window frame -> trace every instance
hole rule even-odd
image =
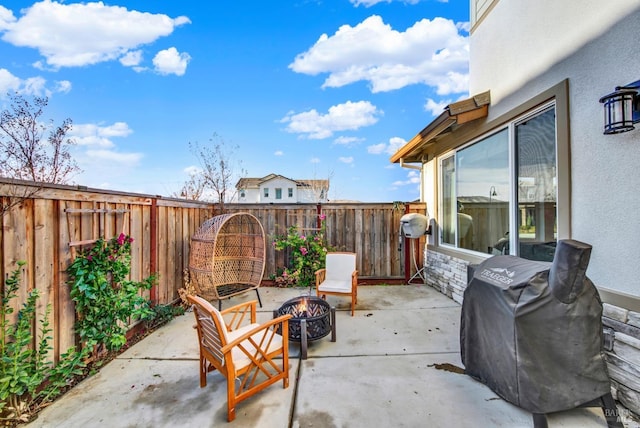
[[[440,223],[441,219],[442,204],[441,159],[452,155],[452,153],[502,130],[508,126],[514,126],[532,116],[540,113],[550,106],[555,104],[556,124],[556,171],[557,183],[556,196],[557,236],[558,240],[571,238],[570,148],[569,129],[569,92],[568,79],[566,79],[491,120],[475,124],[471,124],[443,138],[439,143],[432,147],[431,156],[434,161],[434,178],[435,189],[434,201],[436,205],[433,215]],[[491,255],[464,249],[453,245],[443,244],[440,239],[440,230],[433,244],[448,252],[464,255],[471,260],[481,260]],[[516,216],[518,212],[510,206],[510,215]],[[510,162],[514,162],[514,154],[510,152]],[[510,139],[509,151],[513,151],[513,145]],[[517,192],[517,188],[511,187],[511,192]],[[514,177],[515,172],[510,171],[510,177]],[[512,130],[509,137],[511,140]],[[514,199],[512,194],[512,204]]]

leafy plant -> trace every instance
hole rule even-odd
[[[181,306],[175,306],[171,304],[167,304],[163,305],[156,305],[151,308],[152,314],[145,319],[145,325],[148,330],[152,330],[157,328],[165,324],[175,317],[179,315],[183,315],[185,312],[185,308]]]
[[[332,249],[325,241],[325,217],[323,213],[320,217],[321,223],[321,229],[315,232],[307,235],[299,233],[297,226],[292,226],[288,228],[286,235],[276,237],[273,242],[274,248],[281,251],[285,250],[289,250],[289,261],[288,266],[278,270],[278,274],[274,279],[277,285],[282,286],[295,286],[306,287],[315,284],[315,272],[319,269],[324,268],[325,264],[326,253]]]
[[[86,354],[71,348],[60,357],[60,361],[55,366],[47,357],[52,348],[49,344],[51,330],[48,319],[52,307],[48,304],[45,311],[39,322],[40,326],[39,337],[35,337],[34,321],[36,314],[36,305],[39,294],[37,289],[30,292],[25,302],[15,318],[15,322],[9,322],[14,309],[9,302],[16,297],[20,282],[20,269],[26,263],[20,261],[16,270],[5,280],[5,284],[0,315],[0,345],[1,349],[0,368],[0,419],[15,422],[26,422],[44,405],[58,396],[74,377],[81,374]]]
[[[140,294],[141,290],[151,288],[157,278],[153,275],[140,282],[126,280],[130,272],[131,257],[130,252],[133,239],[121,233],[117,238],[105,241],[102,237],[89,249],[80,253],[67,269],[71,290],[70,295],[76,304],[77,320],[75,328],[85,346],[91,348],[95,356],[101,352],[103,347],[110,351],[119,350],[125,344],[129,322],[132,317],[142,319],[153,318],[154,314],[149,301]]]

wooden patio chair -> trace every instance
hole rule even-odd
[[[347,252],[331,252],[326,254],[326,259],[325,268],[319,270],[315,272],[316,278],[316,294],[326,300],[326,295],[351,296],[351,316],[354,316],[354,310],[357,303],[357,294],[358,272],[356,269],[356,254]]]
[[[236,305],[220,312],[203,298],[191,295],[186,297],[193,306],[199,343],[200,363],[200,386],[205,387],[207,383],[207,372],[217,370],[227,379],[227,418],[229,422],[234,421],[236,404],[280,380],[283,380],[283,388],[287,388],[289,384],[288,335],[288,321],[291,315],[284,315],[262,324],[256,323],[256,300]]]

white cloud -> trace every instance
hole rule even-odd
[[[57,81],[55,82],[56,86],[56,92],[68,93],[71,90],[72,86],[71,82],[67,80],[63,80],[61,81]]]
[[[203,171],[200,167],[192,165],[192,166],[185,167],[183,171],[189,176],[193,176]]]
[[[347,164],[352,164],[354,160],[354,158],[352,157],[339,157],[338,160],[339,162]]]
[[[14,16],[12,11],[0,5],[0,31],[3,31],[11,26],[16,20],[15,16]]]
[[[437,102],[430,98],[428,98],[424,106],[425,111],[429,112],[434,116],[439,116],[444,110],[451,102],[451,100],[442,100]]]
[[[159,51],[153,59],[153,62],[156,72],[163,75],[172,74],[179,76],[185,75],[187,65],[191,58],[188,53],[179,53],[175,47],[170,48],[165,50]]]
[[[398,187],[402,186],[419,184],[421,179],[420,176],[419,172],[413,171],[411,171],[407,173],[407,179],[405,180],[399,180],[394,182],[393,185]]]
[[[319,158],[315,157],[313,158],[311,158],[310,161],[311,163],[316,164],[320,163],[322,161]]]
[[[15,92],[20,88],[21,84],[21,79],[15,76],[3,67],[0,71],[0,96],[4,97],[7,92]]]
[[[91,161],[91,163],[96,162],[102,162],[102,161],[119,165],[122,167],[130,167],[138,165],[140,161],[143,157],[143,153],[120,153],[109,150],[87,150],[86,155]]]
[[[280,150],[276,150],[274,153],[275,156],[283,156],[284,154],[284,152]]]
[[[141,50],[136,50],[132,51],[128,51],[119,59],[120,63],[124,66],[131,67],[138,66],[142,62],[143,54]]]
[[[43,77],[37,76],[35,77],[27,78],[22,81],[22,87],[20,91],[26,94],[40,95],[44,94],[48,96],[51,92],[46,89],[46,81]]]
[[[367,152],[371,154],[381,154],[385,153],[390,155],[394,154],[397,150],[406,144],[406,140],[402,138],[398,137],[393,137],[389,139],[389,143],[381,143],[373,145],[367,147]]]
[[[395,0],[350,0],[350,2],[356,6],[356,7],[362,5],[366,7],[370,7],[376,4],[383,2],[390,3]],[[399,0],[403,3],[408,4],[415,4],[419,3],[420,0]],[[446,2],[449,0],[437,0],[440,1]]]
[[[288,67],[296,72],[312,75],[329,73],[322,87],[340,87],[360,81],[369,81],[373,93],[395,90],[413,84],[422,84],[436,88],[438,94],[443,95],[467,91],[469,50],[465,27],[445,18],[423,19],[402,32],[392,29],[390,25],[384,23],[380,16],[374,15],[367,18],[356,26],[343,25],[331,37],[324,33],[309,50],[296,56],[295,60]]]
[[[340,136],[334,140],[334,143],[340,145],[347,145],[347,146],[359,143],[365,140],[364,138],[358,137],[352,137]]]
[[[65,93],[71,91],[71,82],[65,80],[55,82],[53,88],[47,87],[47,80],[40,76],[31,77],[24,79],[19,78],[6,69],[0,67],[0,98],[4,98],[8,92],[17,92],[24,95],[43,96],[49,97],[54,93],[60,92]]]
[[[74,124],[68,136],[73,139],[79,146],[85,146],[105,148],[111,148],[116,147],[111,138],[115,137],[126,137],[133,132],[125,122],[117,122],[112,125],[106,126],[101,126],[94,124]]]
[[[109,6],[99,2],[65,4],[49,0],[33,3],[31,7],[21,10],[22,16],[16,20],[11,12],[3,8],[0,12],[0,31],[4,32],[1,39],[16,46],[35,48],[44,58],[48,67],[53,68],[84,66],[117,59],[134,49],[155,42],[158,38],[168,36],[177,27],[190,22],[186,17],[171,18],[163,14],[155,14],[131,10],[118,6]]]
[[[383,143],[378,144],[372,145],[367,147],[367,152],[371,154],[380,154],[384,152],[387,147],[387,144]]]
[[[280,121],[287,124],[286,131],[290,133],[296,133],[310,139],[322,139],[331,137],[334,132],[349,130],[356,130],[362,127],[373,125],[378,121],[378,117],[384,113],[368,101],[360,101],[356,102],[348,101],[347,102],[330,107],[326,114],[322,114],[314,109],[306,112],[296,113],[290,112]]]

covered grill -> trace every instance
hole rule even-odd
[[[602,320],[602,304],[595,286],[586,276],[592,246],[574,240],[559,241],[552,263],[533,261],[507,255],[495,256],[470,269],[469,282],[464,294],[461,323],[461,357],[467,374],[486,384],[499,396],[515,405],[533,413],[535,426],[546,426],[546,413],[566,410],[582,406],[602,406],[610,426],[623,426],[616,419],[617,414],[610,390],[610,382],[604,356]]]

